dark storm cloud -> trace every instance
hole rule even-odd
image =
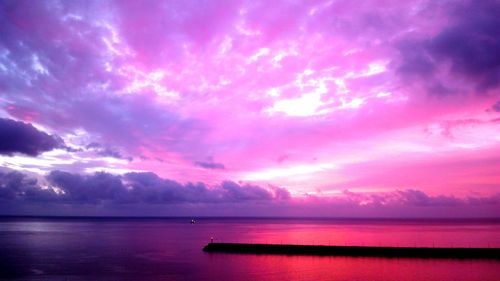
[[[37,130],[33,125],[9,119],[0,118],[0,154],[9,155],[16,153],[20,153],[32,156],[36,156],[44,152],[52,150],[56,148],[60,148],[64,147],[63,140],[56,136],[52,136],[44,132]]]
[[[451,67],[450,74],[472,81],[477,90],[486,90],[498,87],[500,82],[500,25],[500,2],[493,0],[478,1],[451,2],[451,24],[445,28],[433,38],[422,40],[417,39],[405,40],[398,45],[403,60],[398,69],[399,73],[411,76],[430,77],[434,76],[439,66],[448,63]],[[449,94],[449,88],[438,92]]]

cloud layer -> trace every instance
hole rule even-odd
[[[500,193],[487,197],[474,196],[462,198],[442,195],[431,196],[419,190],[410,189],[387,192],[369,193],[352,192],[347,190],[335,196],[311,196],[300,199],[292,199],[287,189],[270,186],[266,188],[249,184],[240,184],[228,181],[210,187],[202,183],[193,183],[181,184],[175,181],[163,179],[152,173],[130,173],[120,176],[102,172],[89,175],[76,174],[60,171],[53,171],[43,180],[44,184],[25,174],[14,171],[0,172],[0,201],[3,207],[0,208],[0,214],[9,214],[13,210],[23,210],[24,214],[34,214],[35,207],[41,204],[48,210],[57,210],[59,206],[72,206],[77,209],[61,209],[51,215],[81,215],[84,211],[78,212],[79,207],[83,210],[91,207],[100,209],[100,215],[106,215],[113,212],[117,214],[128,214],[128,209],[143,205],[143,211],[136,211],[135,215],[153,216],[162,214],[161,209],[154,209],[154,206],[176,206],[181,209],[193,209],[208,215],[214,214],[211,210],[220,206],[233,207],[239,205],[243,208],[232,208],[224,212],[227,216],[243,216],[262,215],[262,210],[273,210],[275,215],[280,216],[304,210],[308,216],[311,208],[324,208],[324,212],[316,213],[322,216],[326,214],[334,217],[345,216],[346,212],[351,212],[357,216],[367,216],[380,215],[393,217],[408,216],[407,209],[415,209],[411,215],[425,214],[429,210],[436,212],[441,216],[449,216],[461,209],[477,209],[469,216],[499,215],[490,211],[500,207]],[[169,215],[183,215],[182,211],[176,212],[171,210]]]
[[[12,119],[0,118],[0,154],[9,155],[16,153],[20,153],[32,156],[36,156],[46,151],[52,150],[56,148],[63,148],[64,146],[62,139],[56,136],[52,136],[44,132],[38,130],[30,124],[25,123],[13,120]]]
[[[155,173],[130,173],[120,176],[102,172],[86,175],[76,174],[60,171],[53,171],[45,177],[48,185],[44,189],[39,185],[38,181],[20,172],[11,171],[1,173],[0,197],[4,200],[16,200],[20,202],[33,202],[89,204],[135,204],[139,203],[154,204],[199,203],[232,203],[252,201],[262,201],[285,200],[289,199],[290,195],[286,189],[276,187],[266,188],[249,184],[240,184],[229,181],[225,181],[218,185],[210,187],[202,183],[193,183],[181,184],[175,181],[160,178]]]
[[[420,40],[410,39],[401,44],[401,52],[403,56],[403,63],[399,67],[399,71],[406,75],[416,75],[433,80],[441,75],[442,81],[436,80],[432,82],[438,83],[429,88],[431,93],[444,95],[466,89],[458,89],[449,81],[449,77],[442,77],[443,68],[448,68],[448,75],[471,81],[472,87],[472,92],[482,94],[486,91],[494,88],[498,88],[500,80],[500,56],[497,50],[500,48],[500,31],[498,31],[500,10],[498,1],[492,0],[484,1],[466,1],[454,3],[449,3],[449,17],[450,23],[432,37]],[[449,88],[443,86],[443,84],[449,84]]]

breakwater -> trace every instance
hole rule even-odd
[[[401,257],[424,258],[446,258],[469,259],[495,259],[500,260],[500,248],[438,248],[416,247],[382,247],[360,246],[329,246],[307,245],[279,244],[255,244],[233,243],[210,243],[203,248],[203,251],[208,252],[238,253],[257,254],[306,255],[333,256],[374,257]]]

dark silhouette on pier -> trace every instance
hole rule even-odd
[[[500,248],[437,248],[415,247],[383,247],[361,246],[327,246],[305,245],[269,244],[252,244],[230,243],[210,243],[203,248],[203,251],[208,252],[240,253],[259,254],[305,255],[336,256],[373,257],[400,257],[423,258],[446,258],[469,259],[500,259]]]

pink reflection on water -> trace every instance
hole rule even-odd
[[[278,223],[246,224],[238,225],[237,233],[225,233],[219,231],[218,242],[264,243],[281,244],[339,245],[370,246],[395,246],[418,247],[500,247],[500,224],[488,223],[477,224],[471,223],[427,223],[409,222],[403,223],[399,222],[395,223]]]
[[[222,219],[198,218],[196,224],[191,224],[189,219],[86,219],[6,220],[0,224],[0,260],[7,260],[10,276],[19,277],[19,280],[33,279],[33,268],[43,272],[44,276],[36,276],[37,280],[218,280],[265,280],[281,281],[290,280],[376,280],[500,280],[500,262],[493,260],[423,259],[331,257],[204,253],[201,249],[212,237],[218,242],[329,244],[413,246],[449,246],[500,247],[500,223],[496,222],[379,221],[367,220],[358,221],[273,219]],[[5,276],[5,271],[0,270],[0,279]]]
[[[216,254],[210,256],[209,268],[208,270],[210,278],[216,280],[377,280],[460,280],[497,280],[500,275],[499,263],[495,261],[456,260],[398,259],[368,258],[336,257],[289,256],[269,255],[242,255]]]

